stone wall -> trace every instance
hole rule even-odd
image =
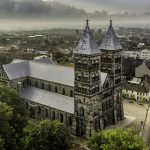
[[[70,114],[53,108],[36,103],[34,103],[28,100],[24,100],[26,105],[26,111],[29,116],[36,119],[44,119],[57,120],[63,123],[64,123],[64,124],[73,134],[75,133],[74,130],[73,126],[74,124],[75,118],[73,114]]]

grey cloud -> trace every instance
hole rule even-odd
[[[127,11],[123,11],[116,13],[114,13],[112,14],[104,10],[98,11],[91,13],[86,12],[84,9],[79,9],[62,3],[56,2],[45,2],[41,0],[0,0],[0,17],[5,17],[18,18],[22,17],[27,18],[41,18],[59,20],[67,20],[84,19],[88,17],[93,19],[91,20],[107,20],[111,17],[117,20],[128,19],[137,19],[145,17],[149,17],[150,12],[142,13],[137,15],[133,13],[131,13]]]

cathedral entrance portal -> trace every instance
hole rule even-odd
[[[79,117],[77,121],[77,136],[83,136],[87,133],[86,132],[85,120]]]

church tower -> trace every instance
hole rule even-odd
[[[112,24],[112,20],[110,20],[110,25],[105,37],[104,38],[100,46],[101,54],[101,71],[104,72],[108,73],[110,76],[112,81],[114,98],[114,125],[118,120],[122,120],[124,117],[123,110],[122,97],[121,93],[122,93],[122,72],[122,51],[123,49],[121,45],[113,28]]]
[[[90,29],[89,25],[89,21],[87,19],[86,23],[86,27],[81,37],[77,47],[74,52],[75,66],[75,85],[74,83],[75,88],[74,92],[75,102],[75,106],[76,126],[76,134],[79,136],[89,137],[90,136],[92,131],[99,130],[101,129],[101,126],[102,122],[100,118],[101,112],[101,101],[100,97],[101,83],[101,75],[100,56],[100,52],[98,46]]]

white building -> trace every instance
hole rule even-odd
[[[138,56],[139,52],[133,51],[124,51],[123,56],[127,58],[130,57],[136,58]]]
[[[139,57],[141,58],[139,59],[144,59],[145,60],[150,59],[150,50],[146,49],[141,51]]]
[[[137,101],[148,102],[149,100],[149,94],[150,86],[147,81],[143,81],[143,83],[140,78],[134,78],[134,79],[125,83],[122,90],[122,94],[124,98],[133,100]]]
[[[140,59],[146,60],[150,59],[150,50],[146,49],[139,51],[125,51],[123,54],[123,56],[127,58],[130,57],[136,58],[137,57]]]

